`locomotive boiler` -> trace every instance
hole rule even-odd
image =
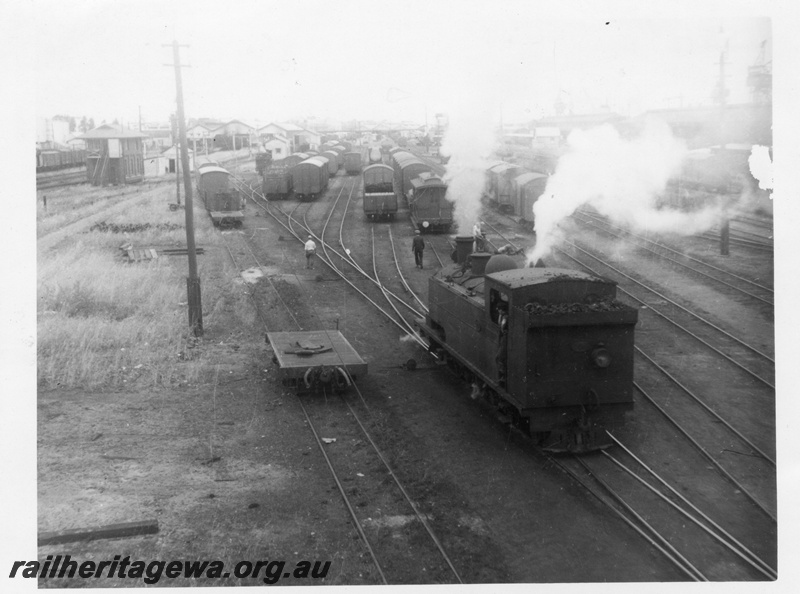
[[[632,410],[634,329],[638,311],[616,300],[616,282],[577,271],[557,268],[519,268],[508,255],[470,254],[472,238],[457,238],[458,263],[445,267],[429,279],[429,311],[419,330],[428,341],[430,350],[473,386],[473,396],[482,395],[539,442],[545,450],[557,452],[587,452],[611,445],[605,431],[622,425],[626,411]]]

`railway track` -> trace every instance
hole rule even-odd
[[[777,572],[772,565],[734,535],[709,513],[695,504],[679,485],[673,483],[659,474],[618,439],[610,435],[618,447],[613,454],[605,451],[589,456],[560,459],[549,457],[551,462],[563,470],[674,565],[687,579],[695,581],[731,580],[730,573],[721,572],[720,568],[735,565],[737,580],[777,580]],[[703,551],[702,555],[696,554],[699,549]]]
[[[656,257],[674,264],[701,277],[722,285],[750,298],[774,307],[774,290],[766,285],[751,280],[703,260],[688,255],[661,242],[643,236],[613,224],[604,218],[586,211],[579,211],[572,215],[573,219],[584,225],[608,234],[614,237],[622,238],[639,248]]]
[[[751,388],[739,396],[746,400],[747,414],[737,414],[736,408],[742,401],[727,402],[730,396],[720,385],[714,392],[717,397],[710,399],[708,390],[702,397],[698,390],[686,386],[697,382],[694,378],[680,379],[655,359],[663,356],[650,355],[637,344],[637,374],[649,378],[643,386],[639,381],[635,385],[638,394],[662,419],[667,421],[665,434],[678,431],[685,443],[691,444],[686,456],[697,457],[696,464],[710,464],[715,476],[704,480],[719,482],[721,489],[725,489],[724,483],[728,483],[760,513],[763,520],[753,520],[766,524],[764,530],[769,531],[776,521],[774,484],[775,460],[772,451],[774,444],[764,443],[770,436],[758,434],[759,425],[753,425],[752,418],[757,416],[761,407],[768,406],[774,394],[769,383],[759,388]],[[708,418],[705,431],[693,435],[683,427],[688,421],[695,425],[698,418]],[[655,367],[668,381],[658,380],[645,366]],[[573,261],[595,274],[601,273],[571,255]],[[661,448],[677,448],[676,444],[665,438]],[[643,413],[642,406],[637,406],[637,417]],[[703,484],[695,486],[702,491]],[[655,335],[664,335],[662,330]]]
[[[640,535],[676,567],[686,578],[699,581],[730,579],[717,567],[735,565],[739,580],[776,579],[777,572],[765,561],[741,543],[750,535],[734,536],[720,525],[726,521],[725,515],[711,519],[717,509],[714,503],[706,513],[688,499],[692,496],[701,500],[703,490],[712,484],[721,491],[735,489],[741,504],[752,506],[751,515],[762,514],[761,523],[774,524],[776,520],[773,506],[762,501],[763,495],[753,493],[763,487],[752,477],[774,477],[775,461],[773,457],[731,422],[637,347],[640,368],[643,360],[648,361],[673,381],[670,385],[657,381],[657,398],[639,384],[635,384],[637,392],[652,409],[651,416],[661,418],[647,423],[648,427],[664,427],[663,434],[674,433],[682,443],[676,444],[672,438],[667,439],[667,447],[687,452],[680,457],[698,468],[709,467],[712,473],[702,472],[699,482],[673,477],[672,482],[680,481],[682,491],[691,486],[690,493],[677,493],[684,501],[684,508],[672,503],[676,490],[667,479],[654,475],[669,491],[667,495],[657,493],[652,486],[642,486],[640,477],[607,454],[575,458],[570,462],[554,461]],[[708,417],[707,432],[694,436],[683,427],[686,417]],[[726,451],[747,456],[747,464],[737,460],[736,470],[729,470],[730,460],[724,460]],[[621,448],[637,461],[641,459],[617,440]],[[508,241],[502,233],[494,229],[497,234]],[[687,529],[687,517],[692,527]],[[655,522],[645,518],[659,518]],[[643,411],[641,403],[636,410]]]
[[[76,171],[74,170],[45,174],[38,174],[36,180],[37,190],[54,188],[85,183],[88,183],[87,178],[86,169],[82,168]]]
[[[774,579],[774,571],[767,562],[761,560],[761,556],[755,553],[751,553],[741,542],[746,542],[748,538],[737,535],[728,537],[724,535],[735,533],[735,529],[727,531],[717,527],[708,529],[699,527],[691,529],[692,537],[679,538],[680,542],[676,549],[686,546],[686,550],[672,550],[663,544],[664,541],[669,542],[676,539],[676,535],[689,533],[682,528],[681,519],[673,519],[667,522],[665,526],[655,527],[656,532],[662,533],[662,537],[656,537],[651,533],[649,528],[642,528],[635,516],[627,512],[631,525],[637,525],[637,529],[644,532],[643,536],[657,549],[663,549],[667,558],[676,565],[677,571],[685,578],[701,581],[709,579],[713,580],[730,579],[730,573],[716,573],[713,564],[710,570],[695,561],[688,561],[693,558],[698,545],[707,550],[700,556],[704,559],[708,559],[711,555],[710,550],[714,550],[713,557],[719,559],[719,563],[729,570],[732,562],[737,564],[736,575],[735,579]],[[583,469],[583,475],[581,484],[588,482],[587,478],[592,476],[599,477],[609,486],[617,484],[616,489],[620,492],[627,493],[626,497],[633,500],[636,506],[643,506],[643,511],[640,515],[652,513],[653,508],[649,502],[643,504],[644,496],[639,494],[631,496],[631,487],[622,483],[619,476],[612,474],[611,469],[618,466],[605,458],[587,462],[592,465],[590,474],[586,468]],[[749,449],[753,454],[754,459],[758,458],[760,463],[774,464],[767,453],[758,453],[758,445],[739,445],[740,449]],[[705,540],[700,540],[696,533],[700,534],[707,533],[707,529],[715,532],[718,536],[706,536],[702,538],[712,538],[714,544],[710,544]],[[714,474],[714,481],[726,481],[730,480],[717,470]],[[389,229],[389,242],[373,242],[372,250],[375,251],[375,243],[388,246],[394,242]],[[340,239],[340,244],[346,255],[352,257],[354,252],[345,246],[344,241]],[[725,518],[710,520],[712,526],[718,526],[723,523]],[[737,491],[747,491],[749,487],[735,482]],[[332,258],[339,258],[343,261],[347,260],[344,255],[337,252],[333,252]],[[345,218],[344,214],[340,221],[340,236],[344,235],[342,231]],[[373,258],[373,271],[377,281],[378,271]],[[753,442],[743,435],[745,444]],[[363,268],[354,263],[351,268]],[[714,514],[705,513],[709,518]],[[674,512],[682,516],[684,512]],[[729,430],[734,434],[736,429]],[[376,227],[372,226],[373,234]],[[684,485],[680,490],[686,490]],[[635,507],[630,502],[628,506]],[[624,471],[617,471],[618,475]],[[704,543],[691,545],[690,543]],[[698,512],[702,518],[703,513]],[[703,523],[708,526],[708,521]],[[580,465],[581,463],[571,462]],[[325,230],[321,235],[325,235]],[[498,231],[498,235],[503,236]],[[378,284],[382,284],[379,279]],[[697,511],[693,514],[698,515]]]
[[[462,583],[461,577],[432,527],[434,521],[429,513],[424,513],[391,466],[368,429],[371,421],[363,421],[350,401],[343,396],[338,400],[332,400],[325,398],[297,398],[298,404],[336,485],[356,531],[363,542],[374,567],[376,581],[384,584],[403,583],[408,574],[406,568],[409,544],[414,543],[414,556],[426,572],[424,583]],[[271,216],[288,231],[302,241],[298,234],[309,227],[306,221],[302,226],[293,217],[300,204],[283,220],[269,211],[265,202],[259,201],[251,194],[251,200]],[[379,518],[401,518],[407,525],[402,544],[384,529]],[[370,480],[381,485],[379,498],[364,498],[358,484]],[[344,274],[334,266],[335,253],[326,249],[320,259],[344,279]],[[366,400],[357,385],[353,384],[364,410],[369,414]],[[301,328],[287,304],[281,299],[287,314],[284,319],[292,318],[296,327]],[[246,252],[259,269],[263,268],[253,250],[248,247]],[[318,238],[324,246],[325,231],[331,218],[330,213]],[[234,255],[234,249],[228,248],[235,265],[241,270],[243,265]],[[259,314],[267,330],[272,329],[265,317]],[[346,187],[343,183],[332,211]],[[305,214],[311,209],[314,203],[310,203]],[[336,438],[324,437],[335,433]],[[272,286],[280,299],[280,292]]]

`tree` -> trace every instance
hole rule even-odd
[[[74,133],[76,129],[77,125],[76,118],[71,116],[70,115],[69,122],[69,131],[70,133]]]
[[[85,133],[90,129],[89,124],[85,115],[81,117],[81,120],[79,126],[80,132]]]
[[[89,118],[88,123],[89,128],[90,130],[95,128],[96,126],[94,121],[93,118]]]

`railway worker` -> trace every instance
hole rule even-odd
[[[477,220],[473,228],[473,236],[475,244],[475,252],[484,252],[484,236],[481,229],[479,220],[478,222]]]
[[[314,258],[316,251],[316,245],[313,240],[311,235],[309,235],[304,245],[304,250],[307,263],[306,264],[306,269],[314,269]]]
[[[423,239],[422,239],[420,230],[415,230],[415,235],[412,242],[412,250],[414,254],[416,267],[423,269],[423,254],[425,245]]]

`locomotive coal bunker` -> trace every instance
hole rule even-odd
[[[458,238],[459,263],[447,266],[429,279],[429,310],[420,332],[429,342],[430,350],[473,385],[473,397],[480,393],[538,441],[545,451],[583,453],[611,445],[606,431],[622,425],[626,411],[632,410],[634,329],[639,312],[616,300],[616,282],[577,271],[557,268],[518,268],[509,256],[484,254],[463,255],[462,246],[472,238]]]

